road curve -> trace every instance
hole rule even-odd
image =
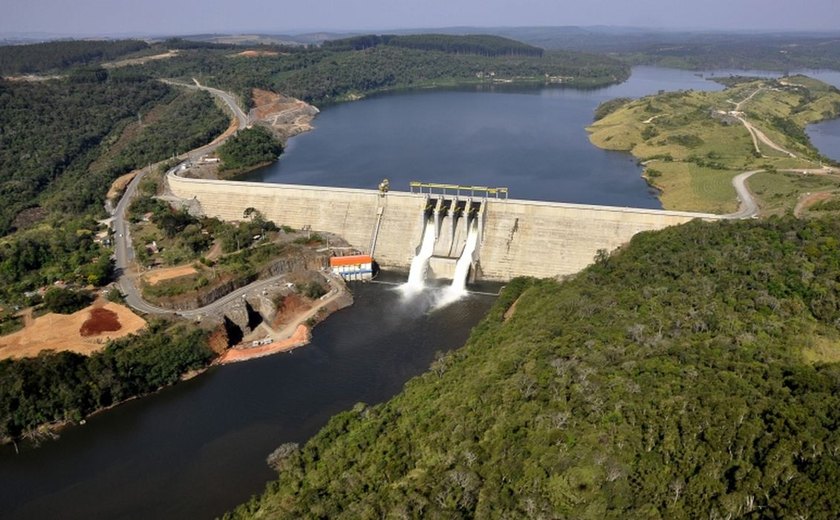
[[[746,182],[751,176],[765,170],[752,170],[740,174],[732,179],[732,183],[737,193],[739,203],[739,207],[738,211],[723,216],[723,218],[730,219],[742,219],[751,218],[758,215],[759,209],[757,202],[747,186]]]
[[[134,256],[129,227],[125,219],[127,209],[133,199],[142,180],[150,171],[144,170],[138,173],[127,186],[124,193],[113,212],[114,245],[115,253],[115,268],[118,286],[125,298],[126,304],[133,309],[143,313],[155,315],[171,315],[176,314],[187,317],[194,317],[213,312],[251,290],[259,289],[277,282],[281,279],[282,275],[260,280],[234,291],[222,298],[204,307],[186,311],[176,311],[155,306],[143,299],[134,278],[129,272]],[[238,105],[233,95],[218,89],[201,86],[196,80],[194,85],[186,84],[164,79],[165,83],[189,88],[205,90],[218,97],[228,106],[237,119],[239,128],[247,128],[250,119]],[[225,141],[221,140],[195,149],[179,156],[179,159],[193,158],[208,153]]]
[[[228,92],[218,89],[201,85],[197,79],[193,78],[193,84],[180,82],[173,80],[165,79],[161,81],[167,84],[192,89],[204,90],[216,96],[225,103],[237,119],[238,123],[239,129],[247,128],[250,123],[250,118],[241,108],[238,104],[234,95]]]

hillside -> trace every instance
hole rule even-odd
[[[840,115],[840,90],[802,75],[778,79],[737,78],[722,80],[729,86],[721,92],[682,91],[661,93],[636,100],[615,100],[602,105],[596,113],[597,120],[588,128],[591,143],[604,149],[627,151],[645,165],[644,177],[661,190],[662,205],[668,209],[725,213],[735,211],[738,202],[731,181],[734,176],[747,170],[767,170],[772,176],[765,175],[764,198],[758,193],[763,214],[782,213],[792,210],[799,194],[823,188],[837,188],[840,183],[833,177],[791,179],[776,172],[783,170],[817,170],[830,161],[813,148],[804,129],[809,124]],[[747,125],[755,129],[755,137]]]
[[[543,49],[506,38],[490,35],[471,35],[461,36],[442,34],[414,34],[405,36],[391,35],[366,35],[324,42],[321,47],[333,50],[360,50],[381,45],[386,45],[423,50],[430,50],[458,54],[473,54],[485,56],[502,56],[511,55],[539,57],[543,55]]]
[[[836,297],[840,264],[836,250],[840,222],[785,219],[694,224],[638,235],[624,251],[604,258],[566,283],[520,279],[511,282],[465,347],[435,362],[428,373],[409,382],[401,395],[374,408],[361,405],[339,415],[303,447],[285,445],[271,456],[280,478],[269,485],[264,496],[240,507],[231,518],[382,518],[387,517],[480,518],[835,518],[840,506],[836,483],[840,475],[840,304]]]
[[[28,74],[59,71],[74,66],[83,66],[98,63],[148,49],[149,45],[145,41],[133,40],[103,41],[58,41],[24,45],[0,46],[0,75]]]
[[[375,92],[406,88],[425,88],[468,84],[503,83],[560,83],[571,86],[601,86],[622,81],[629,76],[629,67],[613,58],[576,52],[557,52],[543,53],[541,49],[507,39],[487,36],[382,36],[370,35],[331,42],[320,48],[263,47],[258,53],[244,54],[241,49],[185,48],[174,58],[127,68],[137,73],[163,78],[200,79],[202,83],[214,85],[239,93],[243,101],[249,100],[252,87],[261,88],[319,105],[355,99]]]

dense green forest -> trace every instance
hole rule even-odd
[[[34,44],[6,46],[0,46],[0,75],[26,74],[57,71],[71,66],[88,65],[114,59],[122,56],[149,48],[147,42],[136,40],[98,41],[74,41],[56,41]]]
[[[697,70],[731,69],[770,70],[786,72],[801,69],[827,69],[840,70],[840,41],[835,38],[827,39],[805,38],[786,38],[770,37],[762,39],[737,39],[728,41],[694,42],[676,46],[660,43],[643,46],[632,52],[625,51],[624,59],[630,64],[653,64],[661,66]]]
[[[205,91],[183,91],[171,103],[159,107],[160,116],[156,114],[154,120],[145,124],[141,124],[142,128],[136,138],[132,139],[108,162],[110,171],[116,175],[157,162],[166,157],[180,154],[211,142],[214,138],[223,133],[230,123],[229,118],[215,103],[213,97]]]
[[[269,130],[261,126],[254,126],[239,132],[218,148],[217,153],[222,161],[219,171],[241,171],[261,164],[270,163],[276,160],[283,150],[281,143]]]
[[[70,352],[43,352],[35,358],[0,361],[0,439],[37,438],[36,428],[44,424],[77,421],[94,411],[133,397],[149,393],[178,381],[185,372],[205,367],[214,356],[207,344],[206,333],[191,327],[154,321],[142,333],[110,342],[103,351],[87,356]]]
[[[326,41],[321,47],[332,50],[361,50],[381,45],[387,45],[422,50],[459,54],[472,54],[486,56],[532,56],[539,57],[543,55],[543,49],[506,38],[490,35],[476,35],[460,36],[441,34],[419,34],[415,35],[366,35],[343,39]]]
[[[22,209],[41,205],[56,211],[77,215],[96,202],[101,202],[111,179],[90,175],[87,168],[97,156],[99,144],[127,118],[132,118],[174,95],[171,88],[159,82],[150,80],[120,81],[106,79],[102,81],[76,81],[66,80],[32,83],[0,82],[0,119],[3,123],[0,133],[0,197],[5,202],[0,209],[0,235],[7,234],[14,226],[14,219]]]
[[[230,515],[235,518],[615,518],[835,518],[840,508],[840,324],[840,256],[837,252],[840,220],[771,219],[766,221],[700,222],[637,235],[625,249],[611,256],[599,254],[595,264],[566,282],[517,279],[508,285],[487,317],[475,328],[466,347],[436,359],[429,372],[409,382],[402,393],[387,403],[371,407],[360,404],[334,417],[322,431],[303,446],[287,445],[270,457],[280,476],[265,492]]]
[[[572,52],[551,52],[542,56],[457,54],[442,51],[407,48],[413,41],[407,37],[397,37],[409,42],[404,46],[358,43],[359,50],[344,44],[334,51],[331,47],[288,49],[277,56],[242,57],[229,50],[199,49],[185,51],[175,58],[129,68],[137,73],[158,77],[187,78],[198,77],[209,83],[237,92],[246,103],[250,101],[250,89],[256,87],[270,90],[318,104],[330,103],[381,90],[428,86],[478,81],[477,76],[494,71],[496,78],[544,83],[547,76],[564,78],[564,84],[572,86],[600,86],[624,80],[629,76],[629,68],[613,58]]]
[[[67,216],[63,218],[53,217],[35,228],[19,232],[0,240],[0,301],[22,303],[26,302],[25,293],[57,281],[85,286],[90,285],[99,286],[111,281],[112,267],[109,250],[94,241],[94,234],[99,225],[91,218]]]

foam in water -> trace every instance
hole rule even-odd
[[[469,229],[467,240],[462,254],[457,261],[453,278],[452,284],[444,290],[441,299],[437,302],[436,307],[440,308],[456,301],[467,294],[466,285],[473,254],[477,245],[478,233],[478,229],[477,222],[473,221]]]
[[[435,243],[435,227],[432,222],[427,221],[420,250],[412,260],[409,273],[408,281],[402,287],[404,293],[416,293],[421,291],[424,287],[424,280],[429,260],[433,254]]]

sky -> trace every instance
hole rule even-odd
[[[0,35],[39,33],[79,36],[134,34],[139,35],[159,35],[213,33],[300,33],[312,31],[351,31],[464,26],[486,27],[501,26],[532,26],[599,25],[669,29],[759,30],[840,30],[840,0],[482,0],[0,0]]]

